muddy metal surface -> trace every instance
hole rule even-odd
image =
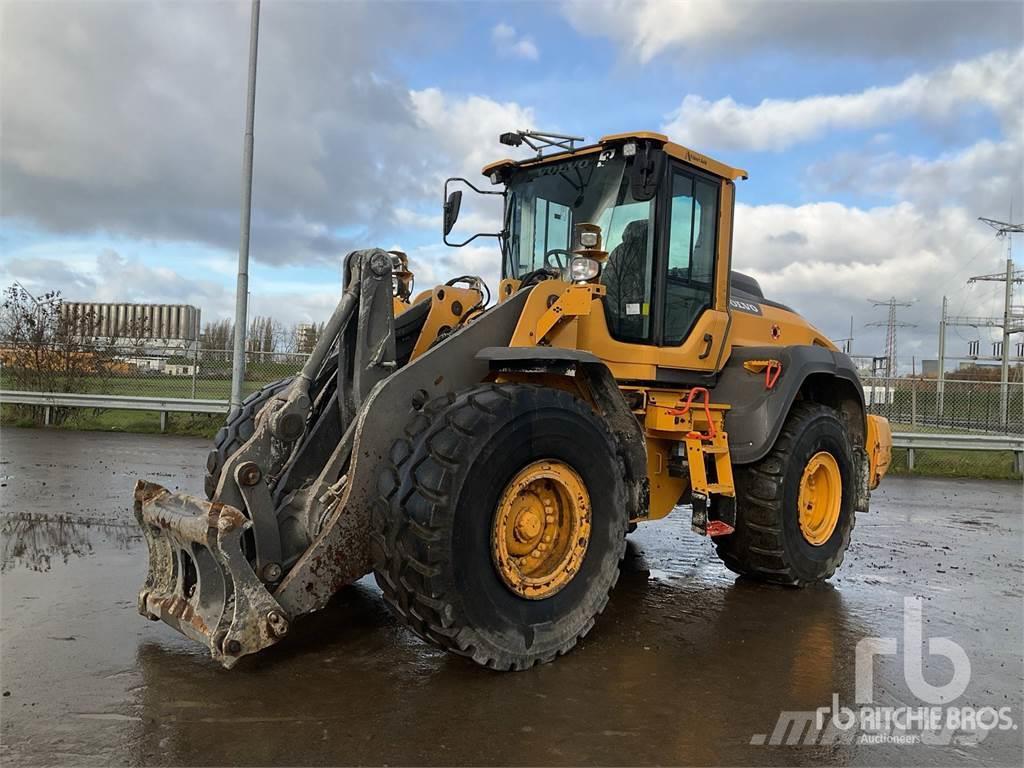
[[[136,476],[200,494],[205,441],[170,437],[5,429],[1,436],[2,559],[0,760],[6,765],[49,764],[810,764],[1020,765],[1024,745],[1022,601],[1024,594],[1022,500],[1020,484],[892,478],[876,496],[872,513],[859,517],[851,551],[833,586],[799,591],[737,582],[720,566],[708,542],[690,533],[684,513],[639,529],[608,610],[578,650],[552,664],[519,674],[497,674],[428,648],[392,620],[370,578],[344,591],[327,610],[298,624],[288,641],[228,673],[170,628],[138,617],[134,599],[144,571],[145,548],[130,516],[128,501]],[[855,644],[867,637],[897,638],[902,651],[904,597],[921,598],[924,638],[949,637],[964,649],[970,664],[969,684],[955,706],[1011,708],[1015,729],[991,731],[978,743],[912,744],[770,745],[780,713],[829,706],[835,693],[842,704],[855,702]],[[901,653],[874,661],[874,705],[924,707],[907,682]],[[938,687],[951,679],[954,667],[946,658],[925,654],[923,678]]]

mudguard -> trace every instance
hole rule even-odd
[[[730,452],[735,464],[748,464],[758,461],[770,451],[799,392],[810,382],[827,396],[827,401],[838,403],[856,402],[858,413],[843,412],[848,420],[856,421],[853,437],[862,444],[866,427],[863,389],[852,360],[843,353],[815,345],[795,345],[786,347],[736,347],[722,370],[713,392],[713,400],[731,405],[726,417]],[[745,362],[771,360],[781,362],[781,372],[773,385],[768,388],[765,373],[748,371]]]

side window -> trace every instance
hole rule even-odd
[[[718,187],[713,183],[677,171],[673,174],[672,197],[670,210],[668,266],[666,280],[665,324],[664,335],[666,345],[678,345],[685,339],[690,329],[704,309],[711,305],[717,233]]]

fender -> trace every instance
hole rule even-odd
[[[725,419],[731,455],[735,464],[748,464],[760,460],[771,450],[798,395],[836,407],[846,420],[855,447],[865,445],[866,425],[863,389],[853,362],[846,354],[816,345],[796,345],[785,347],[736,347],[723,368],[713,392],[714,400],[731,405]],[[781,373],[771,390],[766,385],[764,374],[753,373],[743,367],[746,361],[775,359],[782,364]]]
[[[545,374],[574,378],[580,392],[606,421],[616,441],[624,467],[630,520],[647,517],[649,504],[649,480],[647,474],[647,459],[646,438],[640,423],[627,404],[612,373],[601,359],[589,352],[582,350],[542,346],[488,347],[477,352],[476,359],[488,361],[492,373]]]

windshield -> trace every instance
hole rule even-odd
[[[571,249],[574,225],[581,223],[597,224],[601,228],[604,250],[610,254],[599,278],[608,290],[604,302],[609,329],[615,338],[638,341],[649,338],[653,259],[651,231],[654,201],[634,201],[630,189],[629,174],[625,173],[625,160],[617,150],[607,150],[600,153],[543,166],[518,170],[508,182],[509,201],[506,214],[509,234],[505,251],[504,276],[518,278],[543,266],[557,266],[558,261],[545,265],[545,254],[554,249]]]
[[[601,226],[604,250],[611,251],[622,241],[626,225],[636,220],[649,221],[651,202],[634,202],[629,193],[628,179],[624,174],[625,159],[613,149],[601,153],[568,160],[560,163],[518,170],[508,181],[509,197],[509,241],[506,248],[505,269],[506,277],[517,277],[545,266],[544,254],[553,249],[571,249],[574,224],[591,223]]]

